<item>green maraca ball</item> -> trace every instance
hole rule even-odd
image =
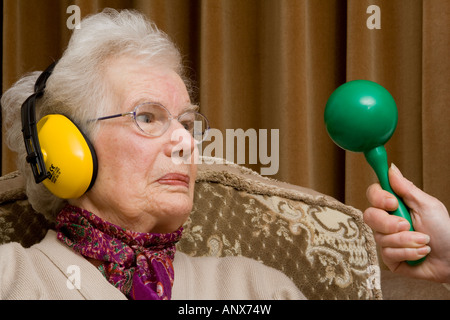
[[[383,145],[390,139],[396,128],[398,119],[398,113],[395,101],[390,93],[382,86],[374,82],[366,80],[354,80],[346,83],[337,88],[330,96],[326,105],[324,116],[325,123],[327,131],[333,141],[339,146],[344,149],[355,152],[363,152]]]

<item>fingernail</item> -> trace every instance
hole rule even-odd
[[[427,235],[421,235],[416,238],[416,243],[419,244],[428,244],[430,240],[430,237]]]
[[[398,203],[397,199],[394,197],[387,197],[385,200],[385,205],[389,208],[396,208],[396,207]]]
[[[398,224],[398,230],[400,231],[404,230],[405,231],[410,229],[410,224],[406,221],[400,221]]]
[[[395,173],[400,176],[403,177],[402,173],[400,171],[397,166],[393,163],[391,163],[391,168],[394,172]]]
[[[422,256],[428,255],[431,251],[431,247],[427,246],[426,246],[416,249],[419,251],[417,251],[419,255],[424,255]]]

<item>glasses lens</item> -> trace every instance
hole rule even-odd
[[[146,103],[146,104],[139,105],[135,111],[135,119],[136,123],[141,130],[146,133],[152,136],[158,136],[164,133],[167,128],[169,124],[169,114],[167,110],[163,107],[157,104]]]
[[[138,127],[145,133],[152,136],[160,136],[167,130],[170,125],[170,121],[171,117],[169,111],[159,104],[149,103],[145,103],[137,107],[135,111],[135,121]],[[177,120],[181,123],[186,130],[192,135],[197,142],[201,142],[206,138],[209,127],[208,119],[201,114],[194,111],[188,111],[179,116]]]
[[[201,114],[197,112],[193,111],[189,111],[179,116],[178,120],[184,127],[187,131],[191,133],[191,134],[197,142],[202,142],[206,138],[207,132],[209,128],[208,120]]]

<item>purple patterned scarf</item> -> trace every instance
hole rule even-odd
[[[173,261],[175,252],[175,244],[180,240],[182,233],[182,227],[173,233],[161,234],[141,233],[127,230],[103,220],[92,213],[74,206],[66,205],[57,216],[56,222],[57,238],[77,252],[85,257],[103,261],[98,268],[108,281],[116,287],[130,299],[137,300],[158,300],[171,299],[172,288],[174,277]]]

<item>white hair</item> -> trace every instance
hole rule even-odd
[[[104,80],[104,71],[109,59],[122,56],[131,57],[140,62],[148,65],[166,67],[177,72],[184,81],[189,90],[189,84],[184,75],[180,52],[165,34],[138,12],[129,10],[118,11],[106,8],[103,12],[84,18],[81,22],[81,28],[75,30],[63,55],[56,65],[52,74],[48,80],[43,98],[38,99],[36,108],[37,120],[48,114],[64,114],[77,124],[88,138],[94,141],[98,126],[97,122],[88,121],[108,114],[113,109],[112,96],[108,91],[107,81]],[[26,161],[26,153],[21,130],[21,105],[33,92],[35,83],[41,72],[34,72],[24,76],[2,95],[1,104],[4,111],[7,144],[10,149],[18,153],[17,164],[18,168],[26,180],[26,188],[29,201],[35,210],[45,215],[50,221],[54,221],[56,215],[65,202],[52,194],[41,184],[36,184],[30,168]]]

